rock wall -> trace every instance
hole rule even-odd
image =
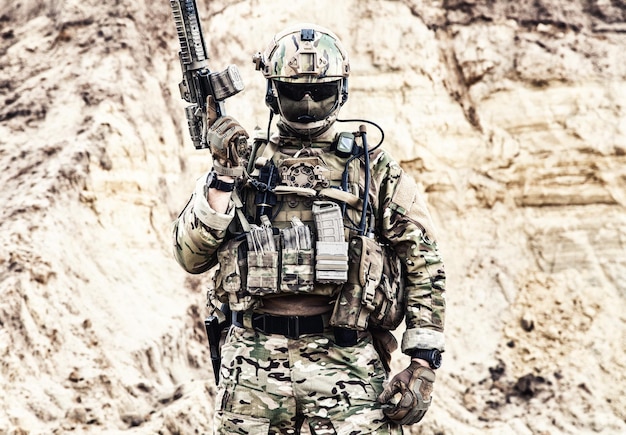
[[[412,433],[540,434],[569,433],[621,433],[626,431],[625,371],[626,207],[626,63],[626,4],[621,1],[373,1],[198,1],[213,69],[237,63],[247,89],[227,102],[228,111],[250,129],[268,124],[263,77],[252,68],[251,55],[264,47],[274,33],[292,22],[312,21],[335,30],[351,53],[350,97],[341,117],[372,119],[385,130],[385,146],[419,182],[436,221],[448,271],[447,351],[437,382],[435,405]],[[28,0],[6,6],[0,14],[0,225],[0,384],[5,394],[0,400],[0,433],[108,432],[165,433],[210,432],[212,416],[213,381],[203,329],[205,277],[185,275],[172,258],[169,224],[187,200],[196,177],[210,165],[210,156],[191,147],[177,86],[180,79],[175,31],[168,3]],[[399,370],[407,359],[398,353],[394,366]]]

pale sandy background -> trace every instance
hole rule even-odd
[[[227,110],[250,129],[267,124],[263,77],[252,69],[251,57],[281,28],[296,21],[313,21],[335,30],[352,55],[349,101],[341,115],[373,119],[386,130],[385,145],[420,183],[436,221],[448,272],[447,352],[437,382],[435,404],[413,434],[626,434],[626,366],[626,207],[626,4],[622,1],[527,0],[405,1],[198,1],[214,70],[236,62],[242,73],[247,89],[227,103]],[[203,328],[206,277],[187,276],[172,258],[169,224],[184,205],[198,175],[211,166],[208,153],[192,149],[179,93],[178,43],[168,1],[30,0],[4,3],[0,15],[0,433],[209,433],[214,389]],[[397,354],[396,370],[406,362]]]

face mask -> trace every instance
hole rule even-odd
[[[329,116],[335,109],[338,101],[339,91],[339,82],[334,82],[315,84],[298,84],[279,82],[275,82],[282,116],[288,121],[302,123],[309,123],[322,120]]]
[[[286,100],[280,100],[280,106],[283,117],[288,121],[302,123],[309,123],[319,121],[324,119],[331,114],[335,107],[336,99],[332,97],[322,101],[318,102],[313,101],[310,97],[306,96],[302,100],[298,101]]]

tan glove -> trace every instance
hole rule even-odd
[[[220,168],[239,168],[242,164],[242,158],[247,154],[247,140],[249,136],[243,127],[233,118],[229,116],[224,116],[215,120],[207,132],[207,139],[216,168],[216,172],[226,175],[237,175],[231,173],[220,171]]]
[[[408,368],[397,374],[390,382],[377,399],[383,406],[383,411],[388,418],[401,425],[411,425],[417,423],[422,419],[429,407],[432,401],[431,395],[436,375],[430,368],[424,367],[416,361],[412,361]]]

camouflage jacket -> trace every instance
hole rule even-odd
[[[405,173],[389,154],[382,150],[371,152],[370,163],[370,200],[376,224],[375,236],[393,247],[404,265],[404,281],[407,302],[406,315],[406,329],[403,336],[402,349],[405,354],[416,348],[434,348],[444,351],[445,277],[444,267],[436,242],[432,221],[425,202],[411,176]],[[236,208],[232,200],[226,213],[218,213],[209,206],[205,192],[205,176],[199,178],[194,191],[187,205],[173,224],[174,252],[176,260],[187,272],[195,274],[205,272],[217,264],[217,249],[232,236],[231,230]],[[307,145],[317,150],[322,159],[335,155],[329,148],[330,143],[322,141]],[[277,139],[279,151],[288,153],[290,145],[295,149],[302,149],[303,143],[293,144]],[[361,164],[359,187],[364,188],[363,157],[357,160]],[[240,197],[251,196],[245,187]],[[277,159],[280,153],[275,153],[271,159]]]

